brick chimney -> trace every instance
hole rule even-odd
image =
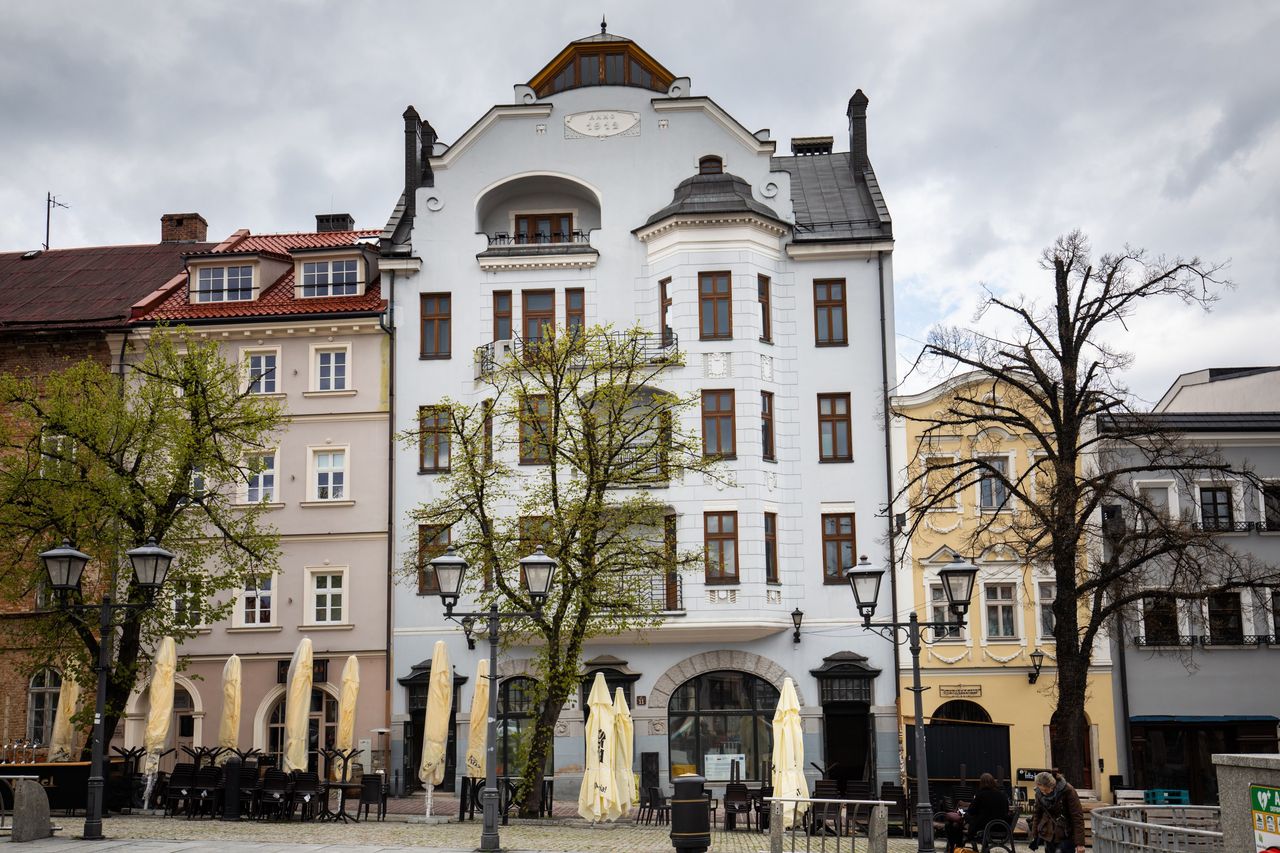
[[[353,217],[347,213],[316,214],[316,232],[330,232],[351,231],[355,230],[355,222]]]
[[[855,174],[860,174],[870,167],[868,152],[866,124],[866,110],[868,103],[868,98],[859,88],[849,100],[847,111],[849,122],[850,150],[850,165]]]
[[[205,242],[207,238],[207,222],[199,213],[171,213],[162,215],[161,219],[162,231],[161,242]]]

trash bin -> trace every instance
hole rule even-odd
[[[220,819],[230,821],[238,821],[240,817],[240,792],[241,760],[237,757],[233,756],[224,763],[223,770],[223,812]]]
[[[671,827],[670,836],[673,847],[678,851],[687,851],[691,853],[705,853],[710,845],[711,835],[709,802],[704,792],[705,779],[701,776],[691,775],[674,778],[674,795],[671,801]]]

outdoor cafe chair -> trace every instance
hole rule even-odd
[[[293,772],[293,795],[289,815],[291,819],[293,807],[298,807],[300,820],[310,820],[316,816],[318,807],[322,804],[322,792],[318,775],[312,772],[299,770]]]
[[[649,808],[649,815],[646,822],[655,821],[660,825],[670,823],[671,807],[667,797],[656,787],[650,787],[648,796]]]
[[[263,817],[284,815],[288,816],[292,814],[291,787],[288,775],[282,771],[270,767],[264,774],[258,796],[258,816]]]
[[[740,814],[745,818],[747,829],[752,829],[751,819],[753,808],[752,799],[750,793],[744,784],[731,782],[726,785],[723,799],[724,809],[723,827],[726,831],[735,828],[737,818]]]
[[[382,781],[380,776],[376,774],[368,774],[361,777],[360,782],[360,795],[356,812],[357,820],[363,811],[363,819],[368,820],[370,806],[374,808],[376,817],[381,821],[385,813],[382,795]]]
[[[164,794],[164,808],[166,816],[177,814],[179,803],[184,811],[189,809],[189,803],[195,783],[195,771],[194,764],[188,763],[179,763],[175,766],[166,783]]]
[[[223,789],[223,775],[222,768],[210,765],[197,770],[191,796],[188,800],[188,819],[207,813],[210,818],[215,817],[221,805]]]
[[[984,828],[979,849],[980,853],[991,853],[995,850],[1000,850],[1012,853],[1016,852],[1013,829],[1010,824],[1001,820],[993,820]]]

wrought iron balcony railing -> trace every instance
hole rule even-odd
[[[623,609],[633,607],[635,602],[645,602],[657,611],[664,613],[681,613],[685,611],[682,576],[677,572],[671,572],[661,576],[637,573],[621,575],[621,590],[616,604],[605,604],[606,608]]]
[[[526,348],[537,345],[539,341],[526,341],[518,337],[507,340],[492,341],[475,349],[476,379],[491,373],[505,358],[523,358]],[[658,364],[674,360],[679,354],[678,336],[669,329],[664,333],[648,333],[634,337],[637,358],[645,363]],[[631,334],[624,332],[614,332],[606,334],[610,341],[621,349],[628,346],[633,339]]]
[[[1194,522],[1192,526],[1194,530],[1209,532],[1237,532],[1248,533],[1263,523],[1244,521],[1229,521],[1221,520]]]
[[[536,234],[498,232],[486,235],[490,247],[521,246],[534,248],[538,247],[571,244],[589,244],[589,232],[576,230],[569,232],[534,233]]]
[[[1280,637],[1268,634],[1255,635],[1222,633],[1215,635],[1140,635],[1133,638],[1134,645],[1140,647],[1189,647],[1246,646],[1275,645],[1280,644]]]

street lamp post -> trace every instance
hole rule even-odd
[[[487,611],[468,613],[455,612],[454,608],[461,594],[468,565],[450,545],[445,554],[430,562],[438,581],[439,595],[445,607],[446,619],[482,620],[486,623],[490,657],[489,676],[489,694],[486,747],[486,783],[481,795],[483,818],[480,851],[496,851],[500,849],[499,828],[499,796],[496,763],[498,683],[497,672],[501,621],[540,617],[554,577],[557,562],[544,553],[542,546],[538,546],[534,553],[520,560],[521,578],[534,608],[531,612],[499,612],[496,598]]]
[[[139,603],[127,602],[113,603],[110,591],[105,594],[100,605],[71,603],[70,596],[79,589],[82,573],[91,557],[72,547],[67,539],[62,545],[39,554],[53,589],[58,597],[58,609],[69,613],[84,614],[98,613],[99,618],[99,653],[96,668],[97,681],[91,752],[91,765],[86,797],[86,815],[83,833],[84,840],[102,840],[105,775],[105,720],[108,678],[111,668],[110,638],[116,625],[115,615],[149,607],[156,592],[162,587],[174,554],[158,546],[154,538],[150,538],[147,544],[126,552],[133,567],[134,582],[142,591],[146,600]]]
[[[953,561],[941,569],[939,573],[950,610],[956,617],[956,621],[921,621],[913,609],[906,621],[889,620],[875,623],[871,621],[876,609],[884,569],[871,566],[866,556],[862,556],[858,565],[847,569],[846,576],[854,595],[857,608],[863,619],[863,626],[894,643],[898,642],[898,631],[904,631],[912,658],[912,667],[915,725],[915,744],[917,787],[917,850],[921,853],[930,853],[934,850],[933,827],[933,810],[930,799],[922,695],[920,656],[922,644],[933,642],[922,631],[932,630],[936,637],[964,626],[966,613],[970,604],[977,568],[957,555]]]

